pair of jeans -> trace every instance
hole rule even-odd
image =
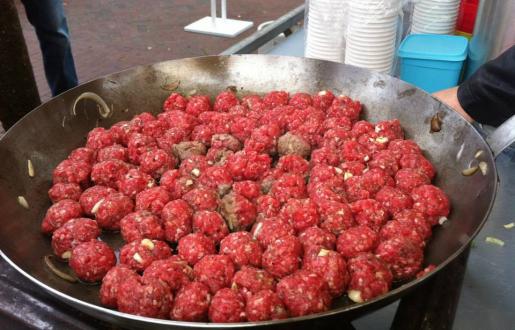
[[[78,81],[72,54],[68,28],[63,6],[62,0],[22,0],[29,21],[34,27],[41,47],[46,78],[53,96],[55,96],[77,85]]]

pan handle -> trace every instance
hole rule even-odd
[[[499,155],[508,147],[515,142],[515,116],[512,116],[495,130],[492,134],[489,135],[486,139],[492,151],[495,158]]]

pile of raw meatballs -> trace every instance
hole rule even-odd
[[[164,101],[163,111],[156,116],[144,112],[127,121],[118,122],[108,129],[98,127],[89,132],[85,147],[77,148],[55,168],[49,196],[53,203],[42,222],[42,232],[52,236],[52,247],[57,257],[67,261],[79,279],[86,282],[101,282],[100,297],[102,304],[130,314],[187,321],[236,322],[278,319],[326,311],[331,308],[332,300],[346,294],[352,301],[363,302],[387,293],[393,282],[409,280],[432,269],[422,270],[424,247],[435,225],[450,213],[450,203],[444,192],[430,183],[436,172],[416,143],[406,139],[397,119],[373,123],[359,119],[362,107],[358,101],[325,90],[314,95],[273,91],[262,97],[254,95],[238,98],[232,90],[220,92],[212,102],[209,96],[199,95],[187,97],[175,92]],[[118,259],[114,250],[99,238],[101,231],[119,232],[126,243],[120,250]]]

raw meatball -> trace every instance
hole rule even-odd
[[[293,95],[289,101],[289,105],[294,106],[301,109],[307,108],[307,107],[312,105],[312,99],[310,95],[306,93],[297,93]]]
[[[162,210],[161,215],[164,231],[165,239],[170,242],[176,243],[183,237],[192,232],[192,221],[193,211],[185,201],[181,200],[175,200],[166,204]]]
[[[167,112],[168,111],[180,110],[182,111],[186,109],[188,104],[188,101],[184,96],[179,93],[174,92],[166,99],[163,105],[163,111]]]
[[[405,222],[401,222],[397,220],[392,220],[382,227],[379,233],[379,237],[381,241],[384,241],[399,237],[405,238],[411,240],[414,245],[424,248],[425,244],[424,236],[417,230],[417,227],[412,224]]]
[[[271,108],[275,108],[275,107],[288,104],[289,96],[288,92],[282,91],[273,91],[266,94],[263,98],[263,103]]]
[[[72,161],[76,161],[85,162],[91,165],[95,162],[96,158],[96,154],[95,150],[83,147],[81,147],[73,150],[70,154],[67,159]]]
[[[125,265],[117,265],[109,270],[103,278],[99,293],[100,298],[100,302],[104,305],[108,307],[117,308],[118,304],[117,299],[118,292],[121,285],[126,281],[132,279],[138,279],[139,277],[136,272]]]
[[[165,172],[169,170],[174,168],[176,164],[176,160],[163,150],[158,148],[147,151],[146,153],[141,154],[139,158],[140,162],[140,170],[143,172],[148,174],[157,179]]]
[[[169,170],[162,175],[159,181],[160,186],[166,190],[170,195],[170,199],[180,199],[185,194],[193,189],[197,186],[196,181],[189,177],[181,177],[178,170]]]
[[[94,208],[97,207],[91,212],[95,214],[95,218],[100,228],[108,230],[120,230],[120,220],[125,216],[133,211],[134,205],[133,201],[128,197],[120,193],[116,192],[111,194],[107,196],[96,204]]]
[[[301,199],[307,197],[306,185],[303,177],[297,174],[285,173],[274,182],[270,190],[270,194],[281,203],[285,203],[291,198]]]
[[[321,219],[321,223],[320,227],[333,233],[333,234],[338,235],[343,231],[353,226],[355,222],[349,204],[336,202],[332,201],[328,201],[319,205],[319,211]]]
[[[53,203],[59,202],[64,199],[68,199],[78,201],[82,193],[82,189],[78,184],[74,183],[55,183],[48,192],[49,197]]]
[[[403,211],[396,213],[393,217],[394,220],[398,220],[399,222],[407,225],[415,229],[420,235],[424,239],[428,239],[431,235],[431,225],[427,220],[426,216],[422,213],[414,210],[403,210]]]
[[[186,142],[181,142],[173,146],[173,154],[181,161],[182,161],[194,155],[205,155],[207,151],[206,146],[200,142],[192,141],[184,141]]]
[[[140,160],[139,159],[141,155],[153,149],[157,148],[157,143],[156,139],[150,136],[137,133],[134,133],[129,136],[128,145],[127,144],[129,160],[134,164],[139,164]]]
[[[211,211],[215,211],[218,207],[219,201],[218,196],[215,190],[210,188],[204,187],[199,187],[192,190],[183,195],[183,199],[196,211],[204,211],[202,210]]]
[[[324,205],[328,201],[340,203],[346,203],[345,192],[339,188],[333,186],[326,182],[320,182],[322,183],[308,184],[308,190],[310,199],[319,207]]]
[[[126,162],[129,160],[128,157],[128,149],[118,144],[113,144],[113,145],[100,149],[97,154],[97,161],[100,162],[116,159]]]
[[[368,162],[370,159],[370,151],[364,146],[353,140],[348,140],[343,142],[342,151],[342,160],[347,161],[351,161]]]
[[[213,240],[217,245],[225,237],[229,234],[228,228],[222,216],[218,212],[212,211],[200,211],[193,214],[192,224],[193,232],[199,232],[205,235]]]
[[[275,291],[275,286],[276,284],[274,278],[265,270],[252,267],[248,266],[243,266],[240,270],[235,273],[231,287],[233,289],[237,290],[244,296],[247,301],[253,295],[257,293],[262,290],[270,290]]]
[[[383,207],[380,202],[372,199],[363,199],[350,204],[355,220],[358,225],[362,225],[367,226],[376,231],[378,231],[385,224],[388,219],[388,213]]]
[[[299,234],[298,238],[300,242],[303,246],[305,252],[311,248],[311,247],[318,246],[325,248],[325,249],[334,250],[336,245],[336,236],[332,233],[326,230],[320,228],[316,226],[314,226],[306,229]]]
[[[53,184],[62,183],[74,183],[78,184],[82,187],[88,186],[89,182],[89,178],[91,171],[91,165],[84,161],[64,160],[53,170]]]
[[[309,162],[303,158],[297,155],[286,155],[281,157],[280,157],[276,165],[276,169],[277,168],[284,172],[298,174],[303,176],[308,174],[309,170]]]
[[[144,271],[143,276],[143,280],[158,279],[167,284],[173,293],[175,292],[192,281],[194,277],[193,270],[188,264],[176,255],[169,258],[153,261]]]
[[[214,134],[211,139],[210,144],[212,148],[221,148],[230,150],[235,152],[241,150],[242,146],[242,145],[238,139],[237,139],[233,136],[229,134]]]
[[[308,141],[302,137],[298,135],[293,134],[288,132],[280,137],[279,138],[277,144],[277,148],[279,155],[283,156],[284,155],[297,155],[304,158],[309,158],[311,151],[311,147]]]
[[[223,196],[229,192],[231,188],[233,181],[231,176],[226,169],[222,166],[213,166],[208,168],[203,172],[202,172],[198,182],[202,185],[216,190],[219,196]]]
[[[209,96],[205,95],[195,95],[190,98],[188,103],[185,109],[185,112],[191,115],[196,116],[200,115],[202,112],[211,111],[211,107],[210,100]]]
[[[76,218],[80,218],[82,215],[82,209],[80,205],[77,201],[66,199],[64,199],[52,205],[47,211],[41,225],[41,231],[46,234],[51,234],[57,229],[63,226],[67,222],[72,219]]]
[[[234,263],[237,269],[241,268],[243,266],[248,265],[257,267],[261,267],[262,249],[258,242],[254,239],[250,233],[246,232],[236,232],[228,235],[221,241],[219,253],[221,254],[228,255]]]
[[[135,210],[147,210],[155,214],[160,214],[163,208],[170,200],[170,196],[164,188],[160,187],[153,187],[140,192],[136,195],[135,202]]]
[[[363,162],[357,161],[348,161],[341,164],[340,163],[340,167],[343,171],[344,180],[346,180],[354,176],[361,176],[364,172],[366,168],[366,166]]]
[[[114,252],[106,243],[95,240],[89,240],[91,241],[81,243],[73,248],[69,262],[69,266],[75,273],[80,280],[87,282],[96,282],[101,280],[111,268],[115,266],[116,262],[116,258]]]
[[[144,123],[141,133],[155,138],[162,136],[170,127],[167,121],[159,119],[160,120],[154,120]]]
[[[305,252],[304,256],[302,269],[316,273],[322,277],[327,284],[330,294],[334,297],[338,297],[343,294],[347,286],[349,279],[346,263],[344,259],[338,252],[318,247],[312,247],[311,249]]]
[[[340,162],[339,152],[335,149],[328,147],[323,147],[313,151],[311,154],[310,162],[312,166],[323,165],[334,166],[338,166]]]
[[[98,203],[99,203],[108,196],[117,192],[112,188],[99,185],[96,185],[85,190],[80,197],[79,202],[85,214],[90,215],[94,215],[94,214],[98,208]]]
[[[114,144],[116,142],[115,137],[112,132],[102,127],[98,127],[93,129],[88,133],[86,145],[85,146],[90,149],[95,150],[101,149]]]
[[[161,113],[157,116],[158,120],[166,122],[170,128],[176,128],[183,129],[189,135],[193,129],[198,123],[198,119],[195,117],[188,114],[183,111],[170,111],[168,112]]]
[[[406,154],[400,158],[399,163],[402,169],[408,168],[419,169],[423,173],[431,180],[435,177],[436,172],[432,164],[421,154],[417,154],[413,153],[414,154]]]
[[[364,173],[361,177],[361,187],[371,195],[369,196],[375,196],[375,194],[385,186],[393,187],[395,184],[392,178],[383,170],[378,168],[374,168]]]
[[[195,280],[204,284],[209,287],[210,292],[213,294],[222,288],[227,287],[231,284],[235,271],[235,267],[230,257],[225,255],[206,255],[195,264],[194,269]]]
[[[263,252],[262,263],[263,269],[267,270],[272,275],[277,278],[281,278],[293,273],[300,268],[300,264],[302,252],[302,246],[299,241],[295,236],[284,236],[272,242],[268,245],[264,253]]]
[[[347,261],[350,276],[350,280],[347,293],[349,298],[354,302],[361,303],[369,300],[386,293],[389,291],[392,281],[392,275],[387,265],[371,253],[363,253]]]
[[[211,296],[209,292],[209,288],[204,284],[199,282],[192,282],[184,285],[178,292],[176,296],[171,310],[170,317],[172,320],[185,321],[202,322],[207,321],[209,308],[211,301]]]
[[[126,242],[130,242],[146,238],[160,240],[164,240],[164,231],[160,222],[160,218],[148,211],[137,211],[127,215],[121,219],[120,224],[121,233],[122,237]]]
[[[395,176],[396,187],[404,192],[409,194],[415,188],[422,185],[426,185],[431,183],[429,178],[419,169],[406,168],[398,171]]]
[[[60,258],[65,260],[70,258],[72,249],[79,244],[85,242],[96,239],[100,234],[100,230],[96,222],[88,218],[76,218],[68,221],[61,227],[56,230],[55,231],[52,236],[52,247],[54,254]]]
[[[238,293],[228,288],[223,288],[217,292],[212,299],[208,314],[210,322],[223,323],[229,323],[242,322],[246,320],[245,305],[244,298]]]
[[[390,141],[398,139],[404,139],[404,133],[401,127],[400,123],[398,119],[394,119],[392,120],[387,120],[378,122],[375,126],[374,131],[380,135],[385,137]]]
[[[192,155],[183,161],[179,167],[179,171],[180,175],[186,177],[190,177],[195,180],[199,178],[209,166],[206,157],[202,155]]]
[[[337,116],[335,117],[343,116],[347,117],[353,121],[358,120],[362,109],[361,103],[359,101],[355,101],[347,96],[341,95],[334,99],[330,107],[327,111],[328,116]]]
[[[162,282],[157,280],[147,281],[143,281],[139,278],[132,278],[125,281],[119,286],[117,298],[118,306],[118,310],[121,312],[148,317],[159,318],[163,319],[169,316],[170,305],[173,303],[173,296],[167,285]]]
[[[363,252],[373,252],[379,243],[378,234],[368,226],[361,225],[347,229],[340,234],[337,239],[337,251],[344,257],[348,259],[353,258]]]
[[[331,296],[326,283],[323,278],[316,273],[305,270],[300,270],[282,279],[277,285],[277,292],[292,317],[301,316],[326,311],[330,308],[331,300]]]
[[[116,188],[116,182],[128,172],[130,168],[129,164],[119,160],[115,159],[101,162],[93,165],[91,173],[91,180],[97,185],[101,185],[113,188]]]
[[[273,320],[280,319],[284,319],[288,317],[288,314],[284,305],[278,295],[274,292],[270,290],[263,290],[248,299],[246,309],[247,319],[252,322],[261,321]]]
[[[399,165],[394,155],[388,150],[382,150],[373,155],[372,159],[368,163],[369,168],[379,168],[385,171],[388,175],[393,176],[396,174],[399,169]]]
[[[118,191],[129,197],[134,199],[138,193],[146,189],[156,186],[156,182],[150,175],[143,172],[137,169],[130,169],[126,174],[120,177],[116,183]]]
[[[320,218],[317,209],[317,205],[309,199],[304,199],[300,200],[291,198],[283,206],[278,216],[289,222],[296,231],[300,232],[310,227],[319,225]]]
[[[265,154],[259,154],[255,152],[250,152],[240,151],[227,158],[226,168],[235,181],[250,180],[258,180],[262,178],[266,171],[270,169],[271,159],[269,155]]]
[[[383,208],[387,210],[392,215],[396,213],[406,209],[410,209],[413,205],[413,201],[411,197],[400,190],[389,186],[384,186],[376,195],[376,200],[382,204]]]
[[[231,91],[227,90],[227,91],[222,92],[216,96],[215,101],[213,106],[213,110],[219,112],[228,112],[230,108],[234,106],[239,104],[239,101],[235,94]]]
[[[313,95],[313,106],[324,111],[328,109],[331,105],[332,104],[335,97],[333,93],[329,91],[324,90],[319,92],[315,95]]]
[[[422,153],[420,148],[414,141],[410,140],[405,140],[398,139],[391,141],[388,146],[388,150],[391,151],[394,156],[397,160],[400,160],[404,155],[409,154],[420,154]]]
[[[266,248],[270,244],[280,238],[286,236],[290,236],[295,234],[293,227],[287,222],[278,218],[269,218],[271,219],[266,219],[255,224],[252,229],[251,232],[254,238],[258,240],[262,247]]]
[[[261,194],[261,187],[259,183],[253,181],[247,180],[243,181],[239,181],[234,183],[232,188],[235,193],[240,195],[246,198],[251,201],[255,201]]]
[[[169,246],[164,242],[145,238],[141,240],[133,241],[123,246],[120,250],[120,263],[125,264],[137,271],[140,272],[144,271],[153,261],[171,257],[172,252]]]
[[[193,233],[185,236],[180,239],[178,243],[177,249],[178,255],[192,266],[194,265],[205,256],[209,255],[216,254],[216,250],[214,241],[206,236],[200,233]]]
[[[252,226],[256,219],[257,214],[255,206],[247,199],[241,195],[233,192],[223,197],[221,203],[220,212],[225,219],[230,230],[233,231],[248,230]]]
[[[155,137],[158,147],[166,152],[171,155],[173,150],[173,145],[180,143],[188,139],[188,132],[182,128],[174,127],[167,130],[160,136]]]
[[[255,129],[251,133],[250,138],[246,139],[244,145],[244,150],[248,152],[253,151],[259,153],[267,153],[272,155],[277,153],[277,141],[281,133],[281,128],[275,123],[269,123],[261,126]]]
[[[414,278],[421,268],[423,257],[423,251],[421,247],[417,246],[409,239],[401,237],[397,237],[380,243],[377,248],[375,254],[386,263],[388,264],[392,272],[394,280],[408,280]]]
[[[274,217],[278,215],[280,210],[281,205],[279,201],[269,195],[263,195],[258,197],[256,201],[256,208],[258,216],[258,220]]]
[[[430,217],[447,217],[450,211],[450,204],[449,200],[447,196],[442,190],[435,186],[431,185],[422,185],[412,190],[411,196],[414,202],[413,209],[421,212]]]

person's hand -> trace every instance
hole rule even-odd
[[[436,92],[432,94],[435,97],[445,104],[447,105],[463,116],[469,123],[474,121],[465,111],[462,107],[458,99],[457,95],[458,87],[454,87],[452,88]]]

